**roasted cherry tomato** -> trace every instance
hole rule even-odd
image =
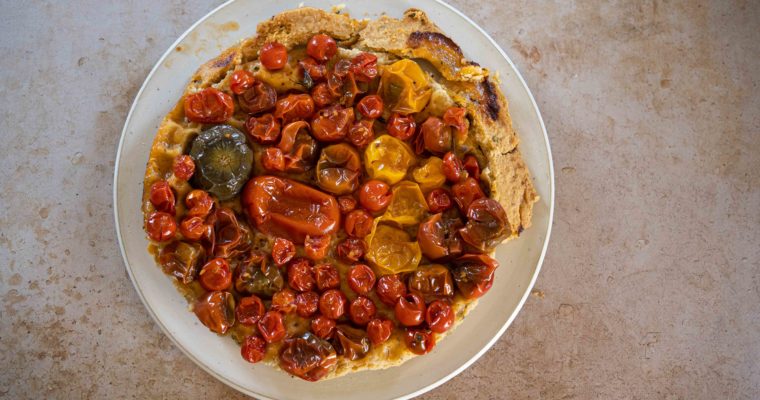
[[[372,141],[367,147],[364,154],[365,167],[370,178],[382,180],[390,184],[394,184],[402,180],[406,176],[408,169],[415,163],[416,158],[410,147],[402,141],[389,135],[382,135]]]
[[[507,226],[507,218],[506,213],[500,203],[494,199],[482,198],[474,201],[470,204],[467,210],[468,221],[464,228],[460,229],[459,233],[465,242],[481,251],[488,251],[504,240],[509,235],[510,231]]]
[[[338,258],[344,262],[350,264],[358,261],[366,254],[366,246],[364,240],[356,238],[347,238],[337,245],[336,251]]]
[[[452,298],[454,295],[454,285],[451,274],[448,268],[442,265],[434,264],[421,266],[409,276],[408,287],[410,291],[420,294],[427,303],[436,299],[441,299]]]
[[[262,297],[270,298],[285,286],[285,281],[280,271],[268,258],[264,253],[254,252],[250,252],[237,266],[235,281],[235,288],[239,293],[255,294]]]
[[[319,296],[316,292],[312,291],[296,294],[296,311],[298,315],[304,318],[308,318],[312,316],[317,311],[318,307],[319,300]]]
[[[351,289],[358,294],[363,295],[367,295],[374,287],[376,279],[375,274],[369,266],[362,264],[358,264],[351,267],[347,275],[348,284]]]
[[[438,333],[444,333],[454,324],[455,316],[450,304],[447,301],[435,300],[428,305],[425,319],[431,331]]]
[[[407,329],[404,337],[407,348],[415,354],[422,355],[429,353],[435,347],[435,336],[430,330],[417,328],[415,329]]]
[[[427,194],[426,199],[430,212],[435,213],[440,213],[445,211],[449,209],[453,206],[453,202],[450,194],[447,189],[441,188],[436,188],[431,191]]]
[[[357,110],[360,114],[366,118],[370,119],[374,119],[378,118],[382,115],[383,109],[383,102],[381,97],[377,95],[367,95],[360,100],[357,105]]]
[[[367,325],[367,333],[370,340],[373,345],[378,345],[383,343],[387,341],[390,337],[393,331],[394,327],[393,322],[387,319],[383,319],[375,318],[370,321]]]
[[[254,335],[246,337],[241,347],[241,354],[244,359],[249,362],[254,363],[260,362],[264,359],[266,352],[266,343],[261,337]]]
[[[318,140],[324,142],[333,142],[341,140],[346,137],[349,129],[354,121],[354,113],[353,108],[345,108],[339,105],[333,105],[319,110],[311,123],[312,135]]]
[[[311,89],[310,94],[314,102],[317,107],[324,107],[330,104],[336,100],[336,97],[330,90],[327,83],[323,82],[316,85]]]
[[[374,138],[374,120],[368,119],[363,119],[363,120],[356,122],[350,127],[346,137],[349,142],[358,148],[365,148]]]
[[[201,270],[199,276],[199,282],[207,291],[220,291],[228,289],[232,283],[232,274],[228,262],[223,258],[213,258],[206,263]]]
[[[289,288],[285,288],[275,293],[272,297],[271,309],[285,314],[290,313],[296,310],[296,293]]]
[[[150,192],[150,201],[156,210],[173,215],[176,213],[175,206],[175,197],[171,187],[167,181],[163,180],[158,180],[151,185]]]
[[[418,184],[410,181],[402,181],[393,188],[391,202],[384,215],[384,219],[403,225],[411,225],[419,223],[425,216],[428,210],[427,206],[427,202]]]
[[[467,126],[465,118],[466,110],[460,107],[451,107],[446,110],[442,118],[444,123],[448,126],[454,128],[457,136],[458,142],[463,142],[467,135]]]
[[[438,188],[444,184],[446,180],[446,178],[443,172],[443,161],[437,157],[430,157],[422,163],[423,164],[413,170],[412,175],[415,180],[423,191],[429,191],[435,188]]]
[[[163,242],[172,239],[175,235],[177,226],[174,217],[170,214],[158,211],[150,214],[146,222],[146,230],[150,239],[159,242]]]
[[[334,56],[337,52],[337,44],[334,39],[327,35],[323,34],[318,34],[311,37],[307,44],[306,51],[308,55],[319,61],[325,62]]]
[[[307,235],[315,236],[328,235],[333,233],[339,228],[340,212],[335,198],[308,186],[288,179],[271,176],[257,176],[249,181],[242,192],[242,204],[246,208],[249,217],[260,231],[266,234],[285,237],[290,239],[297,243],[303,243]]]
[[[380,270],[384,274],[412,271],[416,269],[421,259],[421,252],[419,244],[405,231],[386,224],[380,224],[383,218],[375,218],[375,226],[371,234],[366,239],[368,248],[365,259],[370,262],[372,266]]]
[[[339,290],[331,289],[326,291],[320,296],[319,305],[319,309],[320,313],[329,318],[334,319],[340,318],[346,311],[346,307],[347,297]]]
[[[377,285],[375,290],[381,302],[390,307],[394,307],[400,298],[407,294],[406,284],[401,279],[398,274],[382,275],[378,280]]]
[[[189,217],[184,219],[181,223],[179,228],[180,232],[185,239],[193,241],[198,241],[207,234],[212,227],[206,224],[204,219],[200,217]]]
[[[316,166],[315,178],[318,186],[328,192],[339,195],[351,193],[358,189],[359,185],[359,179],[361,175],[361,161],[359,153],[350,145],[345,143],[339,143],[325,147],[322,151]]]
[[[272,248],[272,257],[276,265],[283,265],[289,262],[295,256],[296,252],[295,246],[292,241],[282,238],[275,238]]]
[[[235,212],[231,208],[223,207],[217,210],[215,214],[215,231],[214,256],[232,259],[249,249],[248,234],[248,228],[240,224],[237,219]]]
[[[290,94],[277,100],[275,106],[274,117],[280,119],[285,124],[298,120],[301,120],[310,118],[314,112],[315,106],[311,97],[307,94]]]
[[[258,296],[253,295],[241,298],[240,299],[236,308],[236,317],[238,322],[242,324],[251,326],[255,325],[258,321],[266,312],[265,306],[262,300]]]
[[[471,177],[469,177],[464,180],[452,186],[452,193],[455,201],[462,212],[466,212],[472,202],[479,199],[486,197],[477,180]]]
[[[179,281],[185,284],[188,284],[195,280],[198,269],[202,264],[205,257],[205,251],[202,245],[198,243],[189,243],[181,241],[175,241],[162,248],[159,254],[159,261],[165,273],[174,277]]]
[[[408,59],[403,59],[384,67],[378,89],[378,93],[382,98],[390,111],[406,115],[419,112],[428,104],[432,94],[432,89],[429,84],[428,77],[415,61]]]
[[[233,295],[229,292],[213,291],[204,295],[196,301],[193,307],[193,311],[202,323],[213,332],[220,334],[224,334],[235,324],[235,303]]]
[[[245,70],[237,70],[233,72],[230,78],[230,89],[234,94],[239,95],[244,92],[254,84],[255,80],[254,74],[249,71]]]
[[[336,325],[336,321],[332,319],[326,317],[322,315],[319,315],[312,319],[310,324],[311,330],[315,335],[322,339],[329,339],[333,336],[335,329]]]
[[[340,285],[340,278],[338,270],[331,264],[324,263],[326,264],[319,264],[314,267],[314,274],[317,287],[320,291],[325,291],[325,290],[338,288]]]
[[[480,180],[480,168],[476,157],[472,155],[467,155],[464,159],[464,167],[467,172],[469,176],[477,180]]]
[[[371,320],[374,318],[377,310],[373,301],[365,296],[359,296],[352,301],[351,302],[349,308],[349,316],[352,322],[357,325],[362,326],[366,325]]]
[[[277,142],[280,137],[281,125],[270,112],[259,117],[252,116],[245,122],[245,127],[249,137],[255,141],[262,144],[272,144]]]
[[[459,234],[459,230],[463,225],[459,218],[448,213],[444,214],[440,213],[430,217],[418,226],[417,240],[424,255],[431,260],[439,260],[460,256],[464,248],[461,238]]]
[[[326,257],[330,247],[331,241],[331,237],[327,235],[319,236],[313,236],[307,235],[304,244],[305,256],[311,260],[316,261],[322,260]]]
[[[451,150],[452,150],[452,141],[453,139],[450,131],[439,118],[431,116],[426,119],[421,126],[420,131],[424,144],[424,148],[434,154],[443,154]]]
[[[339,59],[333,67],[333,73],[336,77],[343,78],[347,77],[351,69],[351,61],[346,59]]]
[[[498,267],[498,263],[491,257],[481,254],[475,255],[471,254],[467,254],[455,260],[455,267],[453,271],[453,275],[457,288],[464,297],[468,299],[472,299],[480,297],[490,289],[493,283],[495,269]]]
[[[252,114],[257,114],[272,109],[275,105],[277,98],[277,94],[274,88],[265,82],[261,81],[257,81],[241,94],[237,96],[240,107],[243,111]]]
[[[330,343],[309,332],[305,332],[301,337],[287,339],[280,352],[280,367],[287,372],[300,378],[309,381],[316,381],[327,375],[337,362],[336,351]]]
[[[346,324],[336,326],[336,329],[333,342],[337,353],[346,359],[352,361],[360,359],[366,356],[370,349],[370,340],[364,330],[355,328]]]
[[[273,343],[282,340],[286,335],[286,330],[283,321],[283,315],[277,311],[268,311],[260,318],[257,324],[259,332],[267,343]]]
[[[443,160],[443,173],[448,181],[451,183],[455,183],[459,182],[464,175],[465,170],[462,162],[453,152],[449,151],[444,155]]]
[[[301,258],[291,261],[287,270],[288,280],[289,286],[293,289],[300,292],[310,291],[314,288],[315,284],[313,273],[313,268],[309,260]]]
[[[287,62],[288,58],[288,53],[285,46],[277,42],[270,42],[263,45],[259,53],[259,58],[263,66],[269,70],[278,70],[283,68]]]
[[[181,180],[187,181],[191,179],[195,170],[195,164],[192,158],[188,155],[183,154],[174,158],[172,168],[175,177]]]
[[[359,192],[359,201],[363,207],[372,212],[380,212],[387,208],[391,201],[392,195],[389,185],[383,181],[375,180],[371,180],[364,183]]]
[[[198,92],[186,96],[184,102],[184,108],[185,116],[192,122],[207,124],[215,124],[224,122],[232,116],[234,109],[234,103],[231,96],[214,88],[209,87]]]
[[[324,80],[327,73],[327,69],[326,65],[318,63],[314,58],[308,57],[298,62],[303,71],[303,77],[306,88],[310,88],[314,83],[314,82]]]
[[[372,81],[378,74],[377,61],[377,57],[370,53],[362,52],[356,56],[351,60],[350,69],[357,81],[366,82]]]
[[[195,189],[188,193],[185,199],[185,205],[188,209],[187,216],[192,217],[196,216],[199,217],[204,218],[209,215],[213,207],[214,202],[210,195],[206,191],[199,189]]]
[[[373,218],[371,214],[364,210],[354,210],[347,215],[345,221],[344,228],[347,234],[352,237],[362,238],[366,236],[371,232],[373,225]]]
[[[408,140],[413,136],[416,130],[416,124],[413,118],[409,116],[405,116],[395,113],[390,116],[390,117],[386,124],[386,129],[390,135],[401,140]]]
[[[281,160],[282,170],[288,172],[301,173],[311,169],[318,156],[318,148],[316,140],[309,134],[309,124],[305,121],[300,120],[288,124],[283,128],[280,141],[277,148],[279,154],[276,154],[276,164],[280,165],[279,157]]]
[[[426,308],[425,303],[422,297],[415,293],[408,293],[404,296],[400,297],[394,308],[396,318],[403,326],[416,326],[421,324],[424,320]]]
[[[338,203],[341,214],[346,214],[356,209],[357,204],[357,200],[351,196],[347,195],[345,196],[341,196],[337,198]]]

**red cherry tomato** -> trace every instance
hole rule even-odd
[[[455,128],[458,134],[462,135],[466,134],[467,129],[467,125],[465,123],[465,119],[466,109],[459,107],[451,107],[445,111],[443,117],[443,122],[448,126]]]
[[[441,300],[435,300],[427,306],[425,319],[431,331],[438,333],[442,333],[448,330],[453,325],[455,318],[454,313],[449,303]]]
[[[296,293],[289,288],[285,288],[275,293],[272,297],[271,310],[278,311],[286,314],[292,312],[296,310],[296,306],[295,302],[296,298]]]
[[[306,51],[308,55],[319,61],[326,61],[333,57],[338,52],[337,44],[334,39],[327,35],[323,34],[318,34],[311,37],[307,44]]]
[[[331,237],[326,235],[318,236],[313,236],[307,235],[304,244],[305,256],[311,260],[316,261],[324,259],[327,255],[331,242]]]
[[[441,188],[437,188],[430,191],[426,197],[427,202],[431,213],[441,213],[449,209],[453,206],[453,202],[450,194],[447,189]]]
[[[347,234],[352,237],[362,238],[367,236],[371,232],[373,225],[373,221],[374,219],[370,213],[364,210],[353,210],[346,217],[344,227]]]
[[[480,168],[476,157],[472,155],[467,155],[464,159],[464,167],[467,172],[469,176],[477,180],[480,180]]]
[[[336,325],[336,321],[327,317],[320,315],[312,319],[310,326],[311,326],[311,331],[317,336],[323,339],[329,339],[333,336],[335,329]]]
[[[316,284],[313,275],[313,268],[311,264],[307,259],[300,258],[292,261],[289,265],[287,271],[289,287],[299,292],[303,292],[312,290]]]
[[[172,169],[174,174],[178,179],[186,181],[190,180],[194,173],[195,168],[195,164],[192,158],[188,155],[182,155],[176,156],[173,162]]]
[[[400,297],[394,308],[396,318],[403,326],[416,326],[421,324],[424,320],[426,310],[424,301],[421,296],[415,293],[408,293],[404,296]]]
[[[326,65],[318,63],[314,58],[308,57],[298,62],[303,71],[304,76],[304,80],[308,74],[308,78],[313,82],[311,83],[322,80],[326,77],[327,71]]]
[[[356,238],[348,238],[338,244],[336,251],[339,259],[346,263],[351,263],[359,261],[363,257],[366,252],[366,246],[364,240]]]
[[[486,197],[477,180],[471,177],[467,177],[464,181],[457,183],[452,186],[452,192],[454,199],[462,212],[466,212],[471,203],[476,200]]]
[[[251,87],[246,90],[240,95],[237,96],[240,107],[242,110],[250,114],[257,114],[272,109],[275,105],[277,98],[277,94],[274,88],[265,82],[261,81],[256,81]]]
[[[146,222],[146,230],[150,238],[155,241],[160,242],[168,241],[174,237],[176,232],[176,222],[173,216],[164,212],[157,211],[150,214]]]
[[[380,319],[376,318],[371,320],[367,325],[367,333],[372,344],[377,345],[381,344],[387,341],[390,337],[394,328],[394,325],[392,321],[385,319]]]
[[[292,241],[282,238],[275,238],[272,248],[272,257],[276,265],[283,265],[287,263],[295,256],[296,252],[295,246]]]
[[[254,363],[260,362],[264,359],[266,352],[266,342],[259,336],[253,335],[246,337],[241,348],[241,354],[244,359],[249,362]]]
[[[285,124],[296,121],[310,118],[314,112],[315,106],[311,96],[307,94],[290,94],[277,100],[275,106],[274,117],[280,119]]]
[[[450,131],[439,118],[431,116],[427,118],[420,128],[420,134],[424,144],[424,148],[434,154],[444,154],[452,149],[452,139]]]
[[[239,95],[249,88],[253,85],[255,81],[255,77],[250,71],[244,70],[237,70],[231,75],[230,82],[230,89],[234,94]]]
[[[312,316],[317,311],[319,302],[319,295],[315,292],[310,291],[306,292],[300,293],[296,296],[296,311],[298,315],[304,318],[308,318]]]
[[[354,324],[362,326],[366,324],[375,317],[376,311],[376,306],[372,300],[363,296],[359,296],[352,301],[351,302],[349,308],[349,317]]]
[[[335,101],[336,97],[330,90],[327,83],[322,82],[316,85],[311,89],[310,94],[312,96],[313,100],[317,107],[324,107],[330,104]]]
[[[397,274],[393,274],[391,275],[385,275],[379,278],[375,290],[381,302],[390,307],[394,307],[397,303],[399,299],[407,294],[407,289],[405,284]]]
[[[356,209],[357,203],[356,199],[349,195],[341,196],[337,198],[338,203],[341,214],[346,214]]]
[[[250,295],[250,296],[241,298],[238,303],[236,309],[236,318],[239,323],[251,326],[255,325],[266,312],[265,306],[262,300],[257,295]]]
[[[262,65],[269,70],[278,70],[283,68],[287,62],[288,58],[288,53],[285,46],[277,42],[270,42],[263,45],[260,51],[259,56]]]
[[[350,70],[354,75],[357,81],[366,82],[372,81],[378,74],[377,61],[377,57],[369,53],[363,52],[351,59]]]
[[[411,116],[405,116],[395,113],[390,116],[390,117],[386,125],[386,128],[389,134],[401,140],[406,140],[410,138],[414,135],[416,128],[416,124]]]
[[[214,202],[210,195],[205,190],[195,189],[188,193],[185,199],[185,205],[188,209],[187,216],[192,217],[196,216],[199,217],[204,218],[209,215],[213,207]]]
[[[193,304],[193,311],[201,322],[212,331],[219,334],[224,334],[234,325],[235,319],[235,303],[233,295],[229,292],[213,291],[202,296]]]
[[[359,201],[362,206],[368,210],[374,212],[379,212],[384,210],[390,204],[392,197],[391,187],[385,182],[377,180],[369,180],[359,189]]]
[[[341,140],[346,136],[349,129],[354,121],[354,113],[353,108],[344,108],[339,105],[334,105],[318,111],[316,116],[311,123],[312,135],[318,140],[324,142],[333,142]]]
[[[368,95],[361,99],[357,105],[357,111],[363,116],[369,119],[374,119],[378,118],[382,115],[383,109],[383,101],[381,97],[377,95]]]
[[[337,362],[336,352],[333,346],[328,342],[308,332],[299,337],[287,339],[281,349],[279,355],[280,367],[287,372],[302,379],[313,382],[317,381],[327,375],[334,367]]]
[[[507,226],[507,216],[505,211],[499,202],[495,200],[487,198],[481,198],[470,203],[466,213],[468,220],[464,228],[460,229],[459,233],[464,241],[473,247],[483,252],[487,252],[501,242],[511,231]]]
[[[358,294],[363,295],[367,295],[374,287],[376,279],[375,274],[369,266],[362,264],[358,264],[351,267],[347,275],[348,284],[351,289]]]
[[[417,239],[423,255],[431,260],[447,259],[461,255],[464,246],[459,232],[463,225],[457,213],[442,213],[434,214],[418,226]],[[415,289],[410,286],[410,289]]]
[[[340,278],[338,270],[331,264],[319,264],[314,267],[314,274],[317,287],[321,291],[325,291],[325,290],[338,288],[340,285]]]
[[[232,116],[234,109],[234,103],[231,96],[214,88],[209,87],[198,92],[186,96],[184,102],[184,108],[185,116],[192,122],[207,124],[223,123]]]
[[[247,132],[250,138],[255,141],[262,144],[272,144],[277,142],[280,137],[281,125],[270,112],[259,117],[252,116],[246,121],[245,126]]]
[[[461,160],[452,152],[447,152],[443,158],[443,173],[447,180],[451,183],[455,183],[460,181],[464,174],[464,167]]]
[[[284,154],[279,148],[273,147],[269,147],[264,150],[264,152],[261,156],[261,162],[264,169],[268,171],[284,171],[286,167],[286,163]]]
[[[152,184],[150,190],[150,201],[151,203],[157,211],[161,211],[175,216],[175,197],[171,187],[167,181],[163,180],[159,180]]]
[[[257,324],[259,332],[267,343],[272,343],[280,341],[285,337],[286,333],[285,327],[283,323],[283,315],[277,311],[268,311],[260,318]]]
[[[347,298],[341,291],[334,289],[326,290],[320,297],[319,302],[319,312],[328,318],[337,319],[346,313],[346,306]]]
[[[374,138],[374,120],[364,119],[363,120],[356,122],[350,127],[346,137],[349,142],[358,148],[365,148]]]
[[[222,291],[227,289],[231,286],[232,280],[232,274],[228,262],[223,258],[213,258],[206,263],[201,270],[199,276],[199,282],[207,291]]]
[[[189,217],[184,219],[181,223],[179,228],[180,232],[185,239],[192,241],[198,241],[207,233],[211,226],[206,224],[204,219],[200,217]]]
[[[434,347],[436,342],[434,334],[430,330],[422,329],[407,329],[404,337],[407,348],[415,354],[422,355],[429,353]]]
[[[492,258],[482,254],[467,254],[455,260],[455,267],[452,274],[458,290],[466,299],[472,299],[480,297],[486,293],[491,287],[493,283],[495,270],[499,264]]]

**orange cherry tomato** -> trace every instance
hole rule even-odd
[[[322,80],[326,77],[327,73],[327,69],[326,65],[318,63],[314,58],[308,57],[300,61],[299,60],[299,65],[303,71],[304,79],[306,81],[310,80],[312,84],[316,81]]]
[[[369,82],[378,75],[377,58],[374,54],[363,52],[352,58],[350,66],[350,70],[354,75],[356,80],[363,82]]]
[[[296,294],[296,313],[300,316],[304,318],[308,318],[317,312],[319,300],[319,296],[316,292],[312,291]]]
[[[243,111],[252,114],[257,114],[272,109],[275,105],[277,98],[277,94],[274,88],[265,82],[261,81],[255,81],[252,86],[245,90],[242,94],[237,96],[240,107]]]
[[[228,262],[223,258],[213,258],[206,263],[201,270],[199,276],[199,282],[207,291],[220,291],[228,289],[232,283],[232,274]]]
[[[287,62],[288,58],[288,53],[285,46],[277,42],[270,42],[263,45],[259,53],[259,57],[262,65],[269,70],[278,70],[283,68]]]
[[[346,311],[346,307],[347,297],[339,290],[331,289],[326,291],[320,296],[319,305],[319,312],[328,318],[337,319],[344,315]]]
[[[387,341],[390,337],[394,328],[393,322],[387,319],[383,319],[375,318],[370,321],[367,325],[367,333],[372,344],[377,345],[381,344]]]
[[[416,328],[418,329],[407,329],[404,337],[407,348],[415,354],[422,355],[429,353],[434,347],[436,342],[434,334],[429,330]]]
[[[271,308],[272,310],[287,314],[296,310],[296,306],[295,302],[296,298],[296,293],[289,288],[285,288],[277,292],[276,291],[272,297]]]
[[[313,319],[310,324],[311,330],[315,335],[323,339],[328,339],[332,338],[335,330],[336,325],[336,321],[332,319],[326,317],[322,315],[319,315]]]
[[[336,251],[339,259],[349,264],[360,260],[366,254],[366,245],[364,240],[356,238],[348,238],[338,244]]]
[[[416,326],[421,324],[424,320],[426,308],[425,303],[422,297],[415,293],[407,293],[406,295],[399,298],[394,308],[396,318],[403,326]]]
[[[275,238],[272,248],[272,257],[275,264],[279,265],[283,265],[287,263],[295,256],[296,252],[295,246],[292,241],[282,238]]]
[[[339,105],[334,105],[318,111],[316,116],[311,123],[312,135],[318,140],[324,142],[333,142],[341,140],[347,135],[348,130],[354,121],[354,113],[353,108],[345,108]]]
[[[251,116],[245,123],[245,127],[249,137],[255,141],[262,144],[272,144],[278,141],[280,136],[281,126],[271,113],[268,113],[258,117]]]
[[[173,215],[176,213],[175,206],[175,197],[171,187],[167,181],[163,180],[159,180],[152,184],[150,190],[150,201],[156,210],[164,212]]]
[[[397,113],[392,113],[386,125],[386,129],[390,135],[401,140],[406,140],[412,137],[416,130],[416,124],[414,120],[411,116],[404,116]]]
[[[462,212],[465,212],[473,201],[486,197],[477,180],[471,177],[467,177],[464,181],[457,183],[452,186],[452,193],[455,201]]]
[[[341,195],[354,192],[359,186],[359,179],[361,175],[361,158],[358,152],[351,145],[344,143],[337,143],[324,148],[316,165],[315,177],[317,185],[322,189],[333,194]]]
[[[357,111],[363,116],[369,119],[374,119],[378,118],[382,115],[383,109],[383,101],[381,97],[377,95],[368,95],[361,99],[357,105]]]
[[[257,295],[251,295],[249,296],[240,298],[236,308],[236,317],[238,322],[244,325],[252,326],[256,324],[266,311],[263,301]]]
[[[341,196],[337,198],[338,203],[341,214],[346,214],[356,209],[357,203],[356,199],[349,195]]]
[[[254,84],[255,80],[254,74],[249,71],[245,70],[237,70],[233,72],[230,78],[230,89],[234,94],[239,95],[244,92]]]
[[[331,92],[327,83],[323,82],[316,85],[311,89],[310,94],[312,96],[313,100],[317,107],[324,107],[330,104],[336,100],[336,96]]]
[[[313,261],[317,261],[321,260],[325,258],[330,247],[331,241],[331,237],[327,235],[317,236],[313,236],[307,235],[304,242],[304,248],[306,257]]]
[[[354,123],[349,130],[346,137],[349,142],[358,148],[365,148],[374,138],[374,120],[368,119],[364,119]]]
[[[401,279],[398,274],[391,274],[382,276],[378,280],[377,285],[375,290],[381,302],[390,307],[394,307],[397,303],[399,299],[407,294],[407,289],[405,284]]]
[[[374,212],[379,212],[387,208],[391,201],[392,195],[390,186],[385,182],[377,180],[369,180],[360,188],[359,195],[359,201],[362,206],[368,210]]]
[[[195,216],[203,218],[209,215],[214,205],[214,202],[210,195],[206,191],[199,189],[195,189],[188,193],[185,199],[185,205],[188,209],[187,216],[191,217]]]
[[[231,96],[214,88],[209,87],[198,92],[186,96],[184,102],[184,108],[185,116],[192,122],[207,124],[214,124],[224,122],[232,116],[234,109],[234,103]]]
[[[344,228],[347,234],[352,237],[362,238],[367,236],[371,232],[373,225],[373,221],[374,219],[370,213],[364,210],[354,210],[347,215],[345,221]]]
[[[146,222],[146,230],[150,239],[159,242],[167,241],[173,238],[176,232],[176,221],[172,215],[161,211],[157,211],[150,214]]]
[[[274,117],[283,121],[283,124],[287,124],[295,121],[310,118],[314,112],[315,106],[311,96],[307,94],[290,94],[277,100],[275,106]]]
[[[340,278],[338,270],[331,264],[324,263],[326,264],[319,264],[314,267],[314,275],[317,287],[321,292],[329,289],[337,289],[340,285]]]
[[[459,140],[462,141],[466,138],[467,132],[467,126],[465,120],[466,109],[459,107],[451,107],[444,112],[443,119],[444,124],[451,127],[455,129]]]
[[[472,155],[467,155],[464,159],[464,167],[467,172],[469,176],[477,180],[480,180],[480,168],[476,157]]]
[[[257,324],[259,332],[267,343],[273,343],[282,340],[286,335],[286,331],[283,322],[283,315],[277,311],[268,311],[260,318]]]
[[[315,282],[313,274],[313,268],[308,259],[300,258],[292,261],[288,266],[287,273],[289,286],[293,289],[299,292],[311,291],[315,286]]]
[[[431,116],[427,118],[420,128],[420,132],[424,144],[424,148],[434,154],[444,154],[452,149],[452,139],[450,131],[439,118]]]
[[[491,287],[493,283],[495,270],[498,266],[498,262],[491,257],[481,254],[476,255],[472,254],[467,254],[455,260],[455,267],[452,274],[458,290],[465,298],[472,299],[480,297],[486,293]]]
[[[219,334],[224,334],[235,324],[235,301],[233,296],[230,292],[215,291],[209,292],[198,299],[193,306],[193,311],[201,322],[212,331]]]
[[[441,300],[435,300],[428,305],[425,318],[430,330],[436,333],[443,333],[449,329],[453,325],[455,318],[454,313],[449,303]]]
[[[465,170],[462,161],[452,152],[447,152],[443,158],[443,173],[448,181],[451,183],[459,182],[464,175]]]
[[[195,164],[192,158],[188,155],[182,155],[176,156],[173,162],[172,169],[174,174],[178,179],[186,181],[190,180],[194,173],[195,169]]]
[[[200,217],[189,217],[184,219],[181,223],[179,228],[180,232],[185,239],[193,241],[197,241],[201,239],[204,235],[208,233],[208,230],[213,228],[211,226],[206,224],[204,219]]]
[[[453,206],[453,202],[450,194],[447,189],[441,188],[431,190],[426,197],[426,199],[429,208],[432,213],[440,213],[445,211],[449,209]]]
[[[270,147],[265,149],[263,154],[261,156],[261,162],[264,169],[268,171],[285,171],[286,166],[286,162],[285,157],[283,153],[279,148],[274,147]]]
[[[264,359],[266,352],[266,347],[267,343],[261,337],[254,335],[246,337],[241,348],[241,356],[247,361],[251,363],[256,363],[261,361]]]
[[[354,324],[361,326],[365,325],[374,318],[377,310],[373,300],[363,296],[358,296],[349,304],[349,317]]]
[[[323,34],[318,34],[311,37],[307,44],[306,51],[308,55],[319,61],[325,62],[334,56],[338,52],[337,44],[334,39],[327,35]]]
[[[347,275],[348,286],[356,293],[362,295],[367,295],[374,287],[376,279],[374,272],[369,266],[362,264],[358,264],[351,267]]]

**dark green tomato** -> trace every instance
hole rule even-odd
[[[267,261],[266,257],[262,257],[261,262],[244,262],[239,265],[239,272],[235,281],[235,286],[236,290],[243,293],[254,294],[266,298],[271,298],[275,293],[283,288],[285,282],[281,273],[275,265]]]
[[[190,155],[196,163],[197,170],[193,177],[195,185],[215,195],[222,201],[233,197],[238,194],[248,179],[252,168],[253,160],[253,153],[246,143],[245,135],[230,125],[216,125],[202,132],[193,140],[191,148]]]

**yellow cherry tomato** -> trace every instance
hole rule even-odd
[[[426,106],[430,99],[432,94],[432,89],[429,84],[427,76],[417,63],[409,59],[402,59],[392,64],[382,68],[381,78],[378,88],[378,92],[388,106],[390,111],[406,115],[419,112]]]
[[[411,239],[410,235],[403,230],[394,227],[383,222],[383,216],[375,219],[372,231],[366,238],[368,251],[365,256],[366,259],[377,271],[381,275],[412,271],[416,270],[421,260],[421,250],[419,244]]]
[[[392,189],[392,198],[391,202],[383,216],[386,220],[395,222],[402,225],[411,225],[420,223],[426,216],[428,209],[426,200],[418,184],[410,181],[402,181]]]
[[[441,158],[435,157],[429,157],[423,164],[423,165],[413,170],[412,175],[415,181],[419,184],[423,191],[428,191],[440,187],[445,183],[446,179],[445,175],[443,173],[443,162]]]
[[[407,171],[415,162],[415,157],[409,145],[398,139],[389,135],[382,135],[371,142],[368,146],[364,153],[364,162],[369,176],[373,179],[378,179],[392,185],[402,180],[407,173]]]

